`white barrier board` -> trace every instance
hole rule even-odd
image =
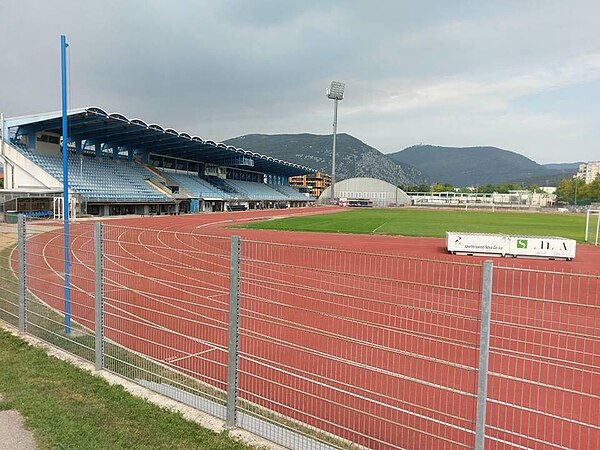
[[[508,236],[496,234],[474,233],[465,233],[447,232],[447,243],[448,251],[452,253],[474,253],[495,254],[504,255],[508,252],[509,244]]]
[[[576,252],[576,240],[554,237],[526,236],[511,236],[508,253],[514,256],[534,256],[550,258],[557,258],[574,259]]]
[[[576,240],[557,237],[513,235],[474,233],[446,232],[447,249],[451,253],[456,254],[509,256],[514,257],[539,257],[553,259],[558,258],[570,260],[576,257]]]

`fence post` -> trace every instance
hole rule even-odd
[[[475,443],[474,450],[484,450],[485,436],[486,405],[487,393],[488,370],[490,339],[490,328],[492,289],[493,261],[485,261],[483,265],[482,296],[480,333],[480,350],[479,359],[478,382]]]
[[[104,366],[104,287],[103,283],[104,267],[103,226],[101,222],[94,223],[94,246],[95,268],[94,272],[95,280],[95,370],[102,370]]]
[[[236,415],[238,379],[238,361],[239,339],[239,319],[240,297],[240,263],[241,241],[239,236],[232,236],[230,250],[230,288],[229,311],[228,347],[227,393],[226,428],[232,428],[236,426]]]
[[[18,268],[18,328],[20,332],[25,333],[27,330],[27,307],[26,284],[26,222],[24,214],[19,214],[18,217]]]

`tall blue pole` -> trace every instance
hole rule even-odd
[[[63,211],[64,233],[64,276],[65,318],[64,328],[65,334],[70,334],[71,325],[70,302],[70,261],[69,238],[69,203],[68,180],[68,133],[67,110],[67,83],[66,60],[66,52],[67,44],[65,35],[61,35],[61,70],[62,92],[62,134],[63,138],[62,143],[63,165]]]

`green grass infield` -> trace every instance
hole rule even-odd
[[[398,235],[422,237],[444,237],[447,231],[556,236],[575,239],[579,242],[583,242],[585,229],[585,216],[570,214],[499,212],[411,209],[358,209],[311,216],[295,217],[256,222],[239,226],[243,228],[296,231],[339,233]]]

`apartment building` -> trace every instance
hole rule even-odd
[[[588,184],[592,182],[600,173],[600,161],[590,161],[584,164],[580,164],[578,172],[573,178],[579,178],[585,180],[585,183]]]

